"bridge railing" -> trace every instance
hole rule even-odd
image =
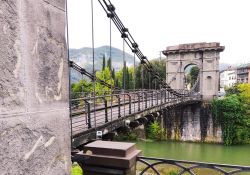
[[[129,116],[137,113],[159,106],[160,108],[163,104],[174,103],[178,103],[189,99],[194,97],[182,97],[176,96],[163,89],[164,90],[155,90],[121,91],[117,91],[112,94],[105,94],[98,96],[91,96],[94,94],[83,94],[77,95],[75,99],[71,99],[71,111],[72,131],[72,135],[74,135],[92,128],[95,128],[123,117]]]
[[[137,175],[153,175],[170,174],[181,175],[185,174],[196,175],[202,175],[206,174],[215,175],[231,175],[235,174],[244,175],[250,174],[250,166],[228,165],[224,164],[206,163],[202,162],[186,161],[182,160],[164,159],[158,158],[142,157],[138,157],[137,160]]]

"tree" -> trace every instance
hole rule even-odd
[[[189,76],[190,74],[190,80],[191,86],[192,88],[195,83],[198,77],[199,73],[199,68],[197,66],[193,66],[190,71]]]
[[[81,96],[81,94],[86,93],[84,94],[89,93],[92,91],[92,83],[87,81],[88,80],[81,80],[77,83],[75,83],[71,85],[72,93],[75,97]]]
[[[112,72],[112,79],[115,80],[115,69],[113,67]]]
[[[112,70],[111,65],[112,67],[111,63],[111,59],[110,57],[107,61],[107,67],[111,70]]]
[[[154,60],[150,62],[153,68],[154,72],[154,73],[158,73],[160,77],[164,80],[166,79],[166,65],[165,60]],[[153,79],[153,78],[149,72],[144,68],[143,67],[144,72],[143,73],[143,78],[144,88],[146,89],[150,87],[150,88],[154,88],[155,86]],[[142,66],[144,66],[140,64],[140,65],[136,67],[135,71],[136,77],[136,88],[142,88]],[[159,89],[160,87],[160,85],[158,81],[156,81],[156,88]]]
[[[106,61],[105,54],[103,54],[103,58],[102,71],[105,69],[106,65]]]
[[[108,67],[104,67],[106,68],[102,71],[98,71],[96,74],[96,77],[101,80],[102,80],[107,83],[113,86],[114,86],[114,80],[112,79],[110,69]],[[107,93],[111,93],[111,89],[109,87],[105,86],[98,82],[96,84],[96,94],[98,95],[102,95],[106,93],[109,94]]]
[[[250,141],[250,117],[249,113],[250,105],[250,85],[244,84],[238,84],[240,85],[235,85],[234,87],[227,89],[227,95],[224,99],[218,100],[214,100],[212,103],[212,110],[215,123],[219,123],[222,127],[223,139],[225,145],[229,145],[243,143],[249,143]],[[231,93],[236,91],[236,94]]]

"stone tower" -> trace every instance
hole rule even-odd
[[[170,85],[173,89],[185,89],[184,75],[184,71],[187,66],[192,65],[197,65],[200,70],[200,87],[199,87],[203,100],[208,101],[212,100],[214,96],[216,96],[218,91],[219,85],[219,66],[220,52],[224,51],[224,46],[220,46],[220,43],[215,42],[209,43],[201,42],[203,43],[182,44],[175,46],[170,46],[165,49],[162,53],[167,57],[166,66],[166,80]]]

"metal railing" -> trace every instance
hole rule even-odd
[[[93,94],[86,94],[75,99],[71,99],[71,119],[72,135],[78,134],[89,129],[98,127],[118,119],[122,117],[130,116],[141,112],[147,110],[164,105],[169,105],[187,101],[190,100],[195,99],[199,96],[196,95],[187,97],[180,96],[176,96],[170,93],[166,90],[139,90],[135,91],[117,91],[112,94],[106,94],[99,96],[92,96]]]
[[[181,160],[165,159],[158,158],[142,157],[137,157],[137,175],[155,175],[170,174],[181,175],[185,174],[196,175],[202,175],[206,174],[213,175],[225,175],[242,174],[242,175],[247,173],[249,175],[250,173],[250,166],[229,165],[225,164],[206,163],[202,162],[186,161]],[[165,169],[164,173],[162,173],[163,169]],[[169,170],[169,172],[166,171]]]

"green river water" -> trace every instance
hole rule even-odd
[[[250,166],[250,145],[225,146],[218,144],[195,143],[183,142],[169,142],[166,141],[162,142],[137,142],[137,148],[143,151],[143,156],[169,159],[186,160],[192,161],[209,162],[225,164],[244,165]]]

